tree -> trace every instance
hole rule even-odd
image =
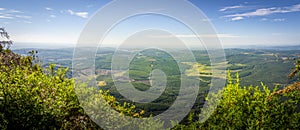
[[[9,49],[10,45],[12,45],[12,40],[10,40],[10,36],[9,35],[4,28],[0,28],[0,39],[1,37],[0,42],[0,50],[1,50],[6,47],[8,47]]]
[[[182,125],[178,125],[173,129],[300,129],[300,114],[299,110],[300,106],[300,82],[292,84],[281,90],[277,90],[277,88],[271,90],[263,84],[260,87],[258,86],[255,87],[251,86],[240,87],[239,77],[236,73],[236,79],[231,78],[230,71],[228,77],[228,82],[224,89],[224,90],[218,92],[207,98],[210,103],[214,103],[219,100],[218,106],[206,122],[203,123],[197,122],[192,123],[186,126]],[[202,114],[206,114],[205,112]]]
[[[288,77],[291,78],[296,77],[298,73],[298,77],[300,74],[300,58],[296,59],[295,60],[294,65],[295,65],[292,71],[289,75]]]

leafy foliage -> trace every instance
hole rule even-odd
[[[48,75],[44,73],[41,68],[33,70],[31,66],[19,66],[9,67],[2,65],[0,70],[4,70],[0,74],[0,90],[1,104],[0,114],[1,112],[3,122],[7,122],[6,125],[8,129],[16,129],[20,128],[25,129],[50,129],[57,128],[61,127],[65,123],[70,121],[75,116],[84,115],[83,112],[78,103],[77,98],[74,92],[74,81],[71,79],[64,78],[64,75],[67,70],[62,68],[52,73],[50,67],[47,71]],[[1,126],[5,126],[2,123]]]
[[[75,84],[74,79],[67,78],[66,75],[68,68],[59,67],[57,68],[53,63],[46,69],[41,68],[39,64],[33,64],[34,56],[20,56],[8,50],[2,50],[0,53],[0,71],[0,129],[100,129],[86,114],[80,105],[74,89]],[[122,104],[116,101],[113,97],[109,95],[109,92],[103,91],[97,92],[90,96],[94,99],[105,99],[109,104],[113,108],[120,112],[130,116],[139,117],[145,113],[142,111],[136,112],[134,105],[127,103]],[[81,92],[88,93],[91,88],[85,88],[83,87]],[[90,101],[90,98],[86,99]]]
[[[237,73],[236,79],[232,79],[230,74],[228,77],[228,83],[224,90],[216,94],[207,100],[216,101],[218,96],[222,96],[220,100],[219,105],[207,121],[203,123],[196,122],[186,126],[181,125],[176,127],[182,129],[192,129],[196,128],[205,129],[300,129],[300,114],[299,110],[300,102],[300,83],[296,83],[287,87],[282,90],[278,90],[274,89],[273,91],[269,90],[263,83],[260,87],[256,86],[256,87],[249,86],[241,88],[239,84],[239,76]]]
[[[294,69],[292,71],[289,75],[289,78],[294,78],[292,77],[300,76],[300,59],[294,59],[295,61],[294,65]]]

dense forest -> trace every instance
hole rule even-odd
[[[124,116],[130,116],[136,118],[141,118],[150,116],[152,115],[146,112],[152,109],[145,110],[132,103],[117,100],[114,94],[109,88],[99,89],[95,87],[90,87],[85,83],[81,83],[78,88],[74,88],[76,82],[67,74],[70,72],[68,68],[59,65],[51,64],[44,66],[39,60],[37,51],[30,51],[27,56],[17,54],[9,48],[12,42],[1,42],[0,47],[0,129],[101,129],[85,112],[81,105],[100,107],[99,104],[80,104],[74,89],[80,89],[81,95],[88,95],[87,101],[92,100],[105,99],[109,105],[119,112]],[[300,61],[295,59],[295,63],[290,74],[286,76],[285,80],[292,79],[290,84],[280,88],[273,86],[267,86],[262,82],[258,85],[241,85],[241,81],[240,74],[248,75],[241,71],[228,72],[227,80],[227,84],[224,89],[210,97],[203,97],[203,100],[208,100],[215,104],[218,99],[219,104],[208,120],[204,122],[198,122],[199,113],[201,113],[200,108],[196,107],[197,111],[193,111],[179,124],[173,127],[173,129],[300,129],[300,88],[299,77]],[[144,129],[163,129],[163,124],[159,121],[146,121],[139,124],[135,124],[135,128]],[[135,80],[141,80],[142,70],[147,68],[132,65],[136,69],[129,73]],[[106,129],[132,129],[128,124],[111,123],[106,125]],[[108,118],[112,121],[126,121],[119,117],[111,117],[108,115],[95,113],[94,118]],[[149,85],[138,82],[136,84],[140,90],[146,89]],[[170,70],[171,67],[159,66],[163,69],[176,75],[179,72]],[[246,66],[237,64],[232,66],[231,70],[236,70],[234,67],[238,68]],[[172,77],[170,83],[176,84],[177,77]],[[98,86],[106,86],[110,82],[104,83]],[[171,64],[166,58],[161,60]],[[100,82],[104,77],[98,77]],[[0,37],[7,37],[5,33]],[[134,60],[145,60],[143,58]],[[285,71],[289,73],[290,69]]]

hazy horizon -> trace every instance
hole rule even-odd
[[[60,49],[71,48],[75,48],[76,44],[69,43],[57,44],[33,43],[24,43],[16,42],[18,43],[13,43],[10,48],[13,50],[24,49]],[[287,48],[292,47],[296,47],[300,48],[300,44],[284,45],[269,45],[257,44],[253,44],[251,45],[239,45],[223,46],[224,49],[237,48],[264,48],[269,49],[267,48],[285,47]],[[189,48],[194,49],[204,49],[203,47],[197,46],[192,46]],[[108,48],[114,48],[118,47],[116,45],[106,46],[105,45],[101,47]],[[84,48],[88,48],[92,46],[87,46]],[[293,48],[296,49],[298,48]],[[170,48],[172,48],[171,46]]]

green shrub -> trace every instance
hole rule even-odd
[[[0,65],[0,129],[101,129],[89,117],[84,111],[79,102],[74,88],[75,84],[74,79],[67,78],[66,75],[68,68],[57,67],[53,64],[45,69],[41,68],[38,64],[32,64],[33,60],[33,57],[27,56],[20,56],[10,51],[6,52],[1,51],[0,60],[1,60]],[[109,104],[113,108],[121,113],[138,118],[145,113],[141,110],[137,111],[134,105],[127,103],[122,104],[117,101],[106,91],[97,91],[94,89],[86,87],[86,83],[82,83],[81,92],[85,94],[90,94],[86,100],[94,100],[105,99]],[[118,117],[114,117],[114,119],[119,119]],[[89,93],[92,89],[93,93]],[[100,117],[102,115],[96,115]],[[145,125],[140,127],[146,127]]]
[[[26,129],[48,129],[60,127],[62,124],[68,120],[67,117],[71,115],[74,110],[79,110],[80,106],[78,105],[77,98],[74,92],[74,82],[72,79],[68,79],[64,77],[67,69],[60,69],[50,74],[45,74],[40,68],[36,70],[32,70],[30,66],[17,66],[11,67],[1,66],[0,81],[0,97],[4,100],[1,102],[1,106],[0,113],[5,116],[2,117],[7,121],[7,129],[15,129],[19,128]]]
[[[300,83],[296,83],[283,89],[278,91],[275,89],[271,92],[266,86],[262,84],[261,87],[256,86],[256,87],[249,86],[241,88],[239,84],[239,75],[237,74],[234,81],[229,74],[228,79],[228,83],[224,90],[216,94],[207,100],[214,102],[218,100],[217,97],[222,96],[219,103],[217,107],[213,113],[207,121],[203,123],[196,122],[186,126],[180,125],[174,128],[175,129],[239,129],[300,129],[300,115],[299,111],[300,91]]]

